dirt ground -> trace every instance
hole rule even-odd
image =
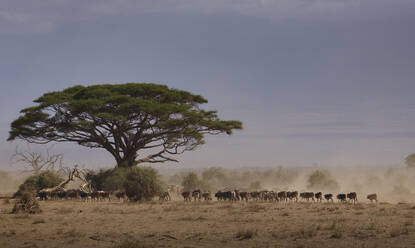
[[[122,248],[147,247],[321,247],[415,247],[415,204],[364,203],[352,204],[326,203],[276,203],[238,202],[234,203],[224,202],[197,202],[185,203],[181,201],[138,203],[104,202],[58,201],[41,201],[43,213],[35,215],[19,215],[9,214],[14,204],[5,200],[0,201],[0,248],[13,247],[31,248],[40,247],[118,247]]]

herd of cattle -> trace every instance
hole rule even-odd
[[[119,198],[117,200],[126,199],[126,195],[125,192],[118,191],[114,192],[104,191],[95,191],[91,193],[87,193],[83,191],[75,189],[70,189],[68,190],[58,190],[50,191],[42,190],[37,193],[37,197],[41,200],[73,200],[80,199],[86,201],[110,201],[114,197]]]
[[[324,194],[321,192],[306,192],[298,193],[298,191],[283,191],[279,192],[269,191],[264,191],[244,192],[237,190],[233,190],[231,191],[219,191],[213,195],[219,201],[248,201],[250,200],[268,202],[287,202],[292,201],[296,202],[301,201],[305,201],[322,202],[324,198],[328,202],[333,202],[334,196],[333,194]],[[79,190],[71,189],[69,190],[39,191],[37,197],[41,200],[73,200],[80,199],[84,201],[109,201],[115,198],[121,201],[129,200],[128,199],[124,191],[119,191],[112,192],[106,191],[96,191],[89,193]],[[185,202],[198,201],[209,201],[213,200],[212,194],[209,192],[202,192],[200,189],[192,191],[185,191],[180,194],[183,198]],[[351,192],[347,194],[337,194],[336,199],[340,202],[357,202],[357,196],[356,192]],[[159,200],[166,201],[172,200],[171,192],[167,191],[159,194]],[[377,202],[377,194],[370,194],[366,196],[368,200]]]
[[[315,192],[306,192],[298,193],[298,191],[280,191],[282,192],[266,191],[243,192],[236,190],[231,191],[219,191],[213,196],[219,201],[248,201],[251,199],[257,201],[274,202],[303,201],[313,201],[322,202],[324,198],[328,202],[333,202],[334,194],[324,194],[324,196],[322,192],[313,193]],[[183,200],[189,202],[193,199],[194,201],[207,200],[212,200],[211,193],[209,192],[202,192],[198,190],[182,192]],[[357,192],[351,192],[347,194],[340,193],[335,196],[339,202],[350,202],[357,203]],[[377,202],[377,194],[370,194],[366,196],[368,200]]]

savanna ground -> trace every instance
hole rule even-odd
[[[415,204],[363,203],[354,204],[324,203],[305,203],[215,202],[197,202],[185,203],[181,201],[137,203],[105,202],[57,201],[44,201],[40,202],[43,213],[35,215],[21,215],[9,214],[14,204],[6,200],[0,200],[0,248],[13,247],[32,248],[39,247],[198,247],[403,247],[415,247]]]

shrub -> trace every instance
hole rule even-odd
[[[44,171],[42,173],[28,177],[19,187],[19,190],[15,193],[15,197],[17,196],[21,196],[23,192],[31,192],[33,193],[38,191],[42,189],[54,187],[56,186],[63,181],[63,179],[57,175],[57,173],[53,171]]]
[[[133,167],[127,169],[127,175],[125,180],[123,184],[126,194],[130,199],[134,201],[149,200],[161,193],[163,188],[163,184],[157,171],[150,167]]]
[[[92,173],[87,176],[87,180],[91,181],[91,184],[94,190],[105,190],[109,191],[122,190],[124,189],[124,185],[129,169],[127,168],[115,168],[113,169],[104,170],[102,169],[96,173]]]
[[[27,192],[23,192],[19,201],[16,202],[11,212],[15,214],[19,213],[23,213],[36,214],[41,212],[41,210],[38,202],[32,193]]]

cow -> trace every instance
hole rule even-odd
[[[202,196],[201,195],[201,191],[200,189],[196,189],[198,190],[194,190],[192,193],[192,196],[195,201],[197,200],[201,200]]]
[[[78,191],[76,190],[68,190],[66,193],[65,199],[78,199],[79,195]]]
[[[169,192],[165,191],[167,192],[162,192],[159,196],[159,200],[162,201],[169,201],[171,200],[171,196],[170,196]]]
[[[209,201],[212,200],[211,193],[209,192],[204,192],[203,194],[202,192],[202,197],[205,201]]]
[[[241,192],[239,193],[241,200],[245,200],[247,202],[249,198],[249,195],[251,195],[247,192]]]
[[[371,204],[374,200],[377,204],[378,201],[377,198],[377,194],[375,193],[373,194],[371,194],[367,195],[367,199],[371,201]]]
[[[291,192],[287,192],[287,197],[290,201],[295,199],[296,203],[298,200],[298,193],[297,191],[293,191]]]
[[[251,198],[255,199],[257,202],[260,198],[260,193],[256,191],[252,192],[249,193],[249,194]]]
[[[300,198],[308,200],[306,201],[308,202],[311,198],[314,202],[315,201],[314,197],[314,193],[312,192],[304,192],[300,193]]]
[[[187,191],[183,192],[182,191],[182,196],[183,196],[185,203],[187,201],[191,202],[191,192]]]
[[[222,191],[217,191],[219,192],[215,193],[215,197],[216,197],[218,201],[224,200],[223,193]]]
[[[278,192],[277,195],[279,201],[287,201],[287,192],[285,191],[280,191],[282,192]]]
[[[126,193],[123,191],[119,191],[115,192],[116,199],[117,198],[119,201],[123,200],[124,201],[126,197]]]
[[[40,199],[41,200],[48,200],[49,197],[50,199],[51,195],[49,191],[42,190],[38,192],[37,195]]]
[[[339,194],[335,197],[337,198],[339,202],[346,202],[346,194]]]
[[[317,192],[316,194],[315,192],[315,197],[317,201],[318,202],[322,202],[322,192]]]
[[[90,199],[90,194],[81,190],[78,191],[79,195],[83,201],[88,201],[89,197]]]
[[[331,194],[325,194],[324,197],[327,201],[328,203],[329,201],[333,202],[333,195]]]
[[[357,202],[357,196],[356,192],[351,192],[347,194],[347,199],[348,197],[350,203],[352,200],[354,204],[355,203]]]

